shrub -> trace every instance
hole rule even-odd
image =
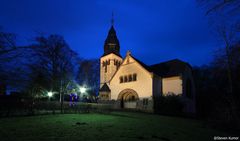
[[[156,113],[170,115],[182,115],[183,111],[183,109],[184,105],[182,101],[181,96],[173,95],[169,95],[165,96],[161,96],[156,98],[154,98],[154,110]]]

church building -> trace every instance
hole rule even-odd
[[[195,113],[195,92],[191,66],[187,63],[178,59],[171,60],[148,66],[133,56],[129,50],[123,58],[120,53],[120,44],[115,31],[113,24],[112,24],[107,37],[104,44],[104,52],[100,59],[100,82],[99,97],[100,101],[115,101],[116,105],[120,108],[132,108],[145,110],[150,111],[154,111],[154,99],[160,96],[173,95],[179,95],[184,102],[184,112]]]

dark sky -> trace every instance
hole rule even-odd
[[[178,58],[188,62],[193,65],[200,65],[208,63],[212,58],[213,53],[216,48],[216,41],[209,27],[207,17],[204,16],[204,11],[197,5],[196,0],[108,0],[0,0],[0,25],[7,31],[16,33],[18,38],[18,45],[28,44],[37,32],[48,34],[59,34],[63,35],[70,46],[74,50],[82,57],[87,58],[99,58],[103,53],[103,45],[109,29],[112,11],[114,11],[115,27],[120,43],[122,57],[125,56],[127,50],[130,50],[135,57],[149,65],[172,59]]]

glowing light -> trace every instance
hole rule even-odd
[[[49,97],[52,97],[53,96],[53,92],[49,92],[47,93]]]
[[[84,87],[80,87],[79,89],[81,93],[85,93],[87,89]]]

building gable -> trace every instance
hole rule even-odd
[[[109,84],[111,91],[111,98],[116,100],[120,92],[126,89],[130,89],[129,88],[135,91],[136,91],[137,95],[142,98],[143,97],[151,97],[152,95],[153,74],[148,71],[136,60],[129,54],[125,57],[125,58],[123,62],[118,70],[114,75]]]
[[[119,68],[115,73],[110,81],[111,84],[111,81],[119,71],[119,69],[120,71],[122,67],[128,66],[132,64],[134,64],[144,71],[144,72],[148,74],[152,77],[153,73],[149,72],[147,68],[145,67],[148,66],[144,64],[135,58],[130,54],[127,54]]]

